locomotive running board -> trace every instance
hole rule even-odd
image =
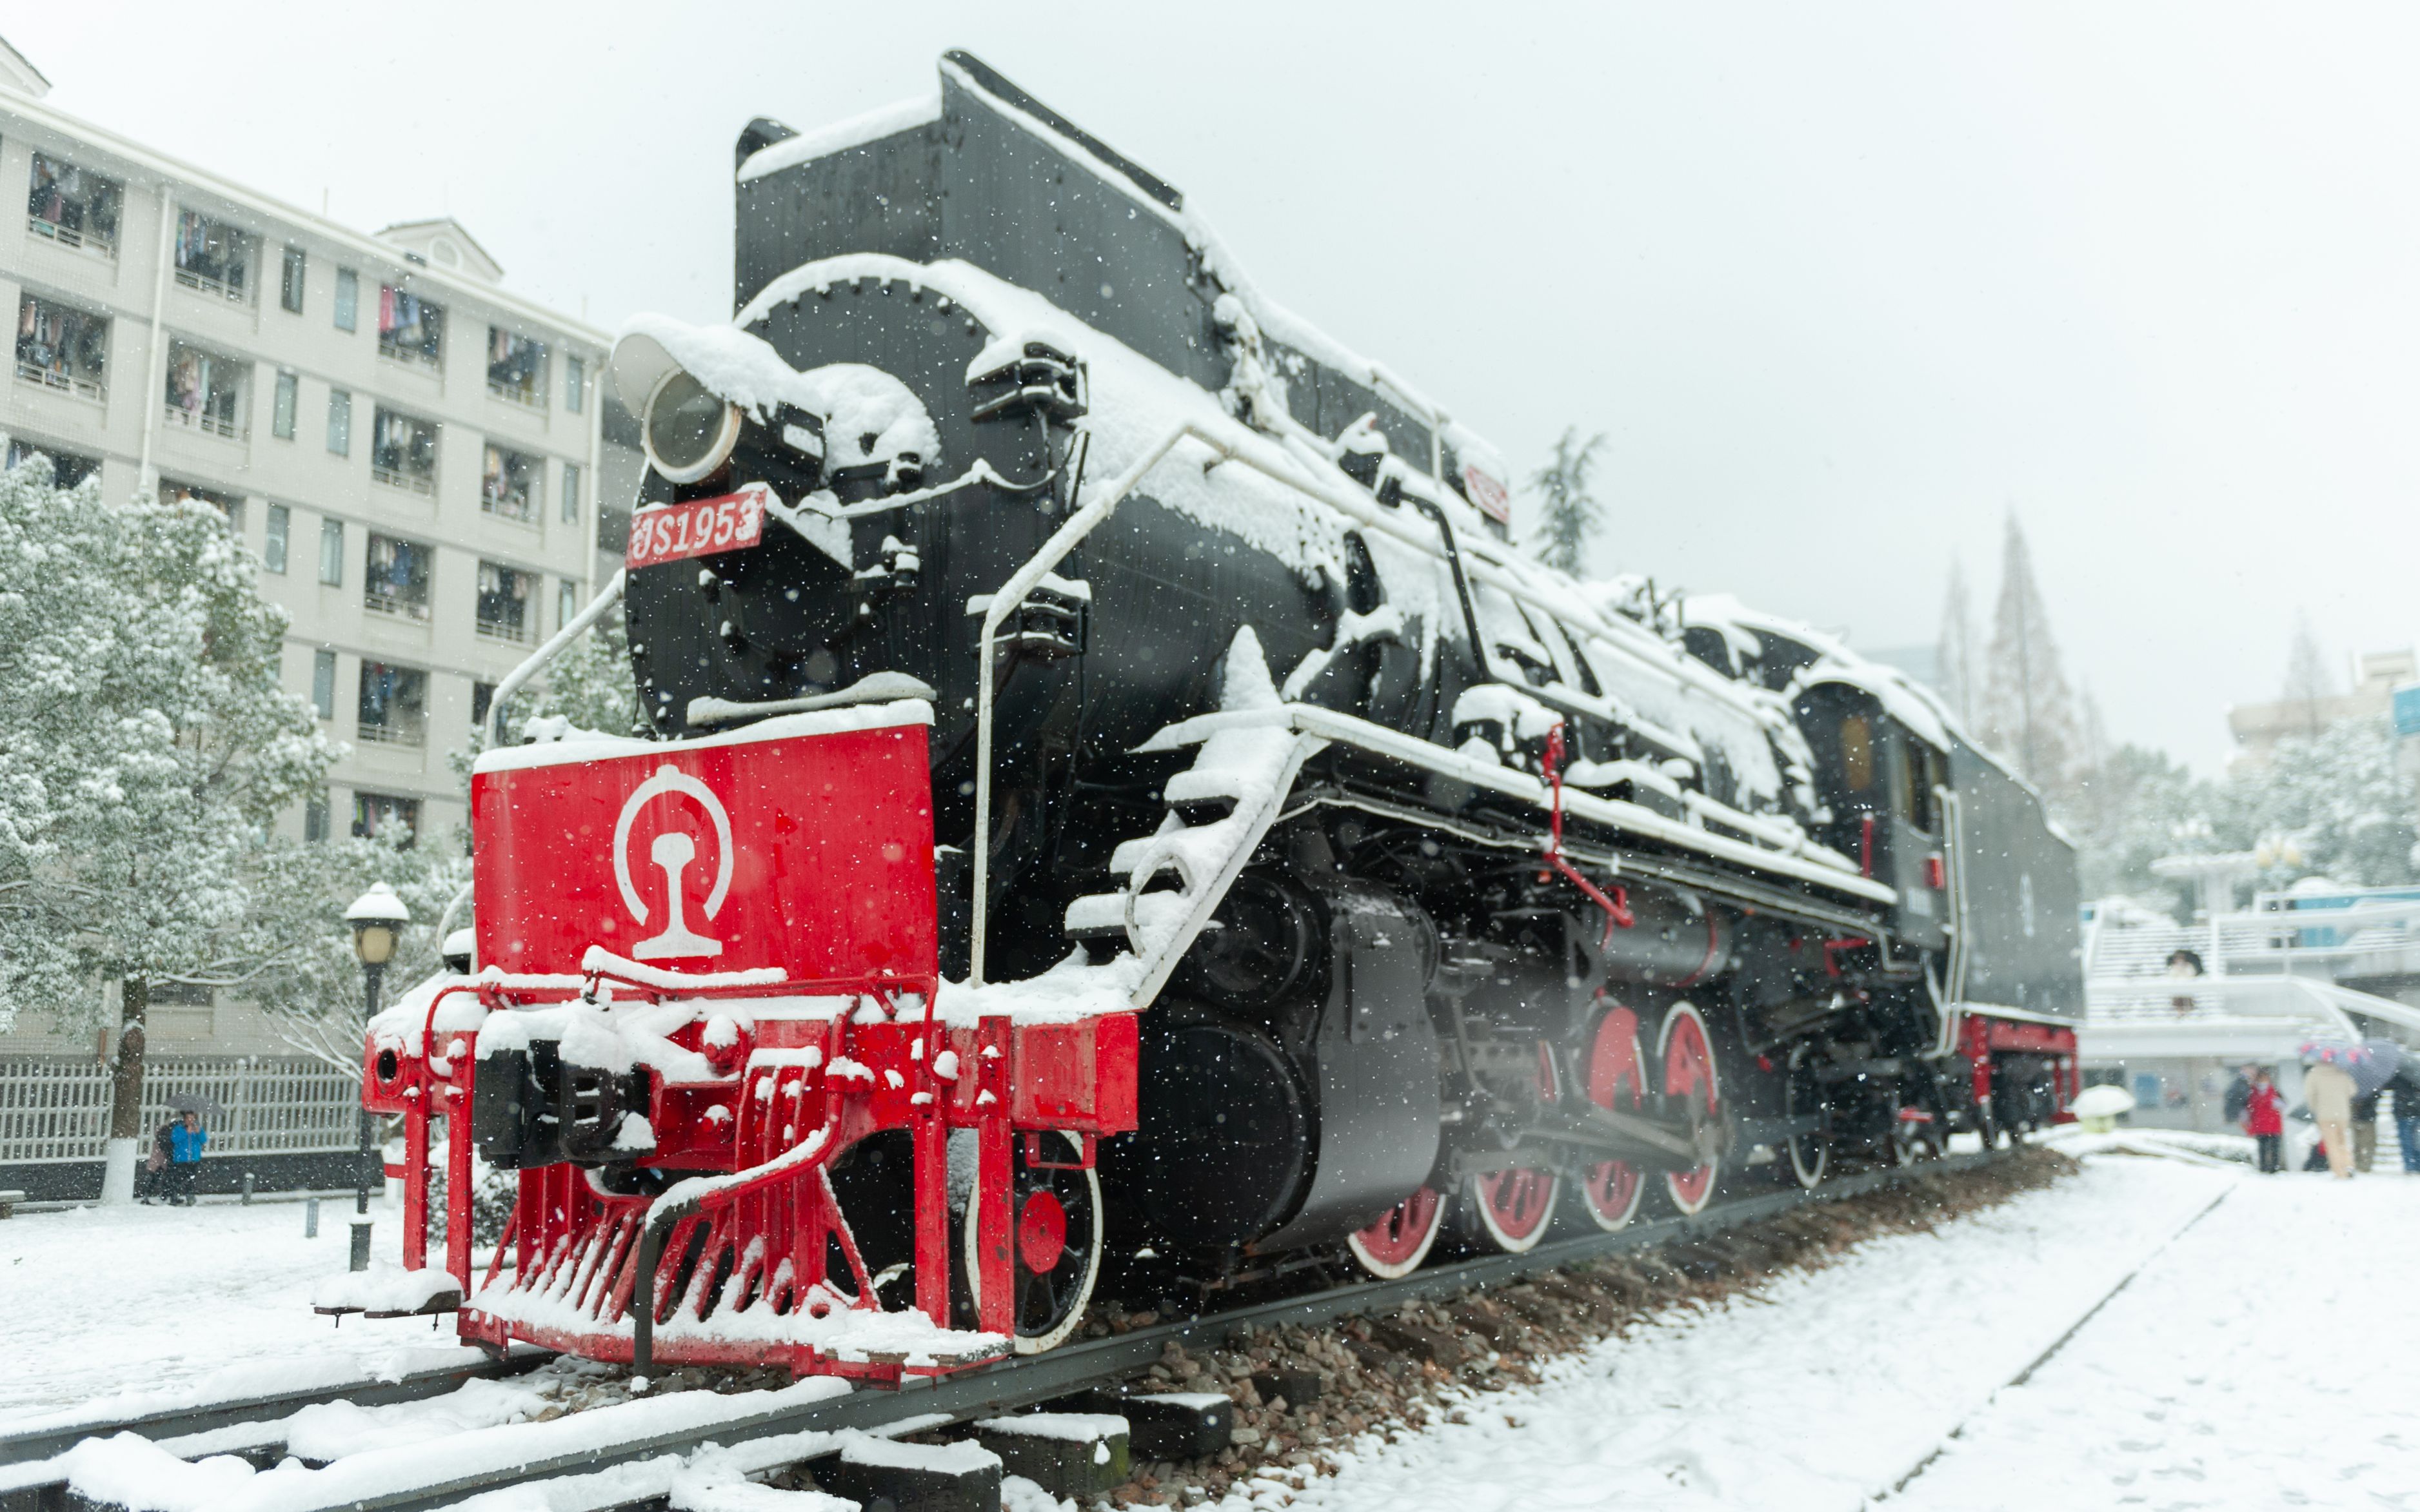
[[[1479,761],[1355,716],[1311,704],[1292,702],[1271,709],[1205,715],[1168,727],[1137,748],[1142,751],[1166,751],[1200,742],[1223,730],[1278,726],[1523,800],[1543,811],[1551,811],[1555,800],[1545,782],[1527,773]],[[1690,850],[1735,864],[1885,904],[1896,903],[1898,891],[1885,884],[1804,858],[1696,828],[1635,803],[1564,789],[1561,806],[1570,816],[1617,831]]]

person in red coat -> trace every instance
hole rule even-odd
[[[2283,1103],[2271,1072],[2264,1067],[2257,1072],[2245,1103],[2243,1124],[2247,1134],[2255,1138],[2258,1153],[2258,1168],[2263,1173],[2274,1173],[2282,1169]]]

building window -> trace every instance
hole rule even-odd
[[[543,343],[503,328],[490,326],[488,360],[488,383],[489,393],[528,407],[543,409],[546,404],[547,347]]]
[[[123,203],[123,184],[38,152],[33,155],[27,210],[29,230],[64,246],[83,248],[105,256],[115,256]]]
[[[563,468],[561,512],[562,522],[568,525],[576,525],[580,518],[581,509],[580,487],[582,479],[580,467],[566,463]]]
[[[34,442],[12,439],[8,445],[6,467],[12,470],[38,455],[48,456],[52,463],[54,487],[63,490],[75,487],[100,472],[100,459],[58,451]]]
[[[303,818],[303,837],[306,841],[317,842],[328,840],[330,827],[330,807],[328,795],[323,791],[313,794],[305,802]]]
[[[16,347],[16,377],[21,380],[97,402],[106,402],[106,363],[110,323],[107,317],[29,294],[22,297]]]
[[[178,502],[194,502],[207,505],[217,513],[232,531],[240,533],[242,527],[242,500],[239,496],[163,477],[159,484],[158,498],[163,504]]]
[[[382,284],[380,296],[379,353],[404,362],[437,367],[442,364],[444,315],[442,308],[410,292]]]
[[[280,304],[285,311],[300,314],[303,307],[305,255],[300,248],[288,247],[284,250],[281,275]]]
[[[332,719],[334,714],[337,664],[337,656],[334,649],[322,648],[315,651],[311,698],[316,716],[321,719]]]
[[[428,616],[432,548],[423,544],[370,532],[367,538],[365,607],[382,614],[425,621]]]
[[[421,804],[417,798],[357,792],[354,798],[352,834],[357,838],[371,838],[381,834],[399,831],[402,845],[409,847],[416,838]]]
[[[270,504],[267,509],[263,552],[263,564],[267,571],[280,575],[287,574],[291,515],[290,507],[280,504]]]
[[[535,629],[534,605],[537,580],[535,574],[484,561],[479,565],[475,632],[483,639],[524,643]]]
[[[323,585],[341,586],[343,578],[345,527],[342,521],[332,518],[323,518],[319,551],[318,579]]]
[[[349,455],[349,433],[351,408],[351,395],[348,391],[331,390],[327,425],[327,447],[331,453],[340,455]]]
[[[257,240],[236,227],[190,210],[181,210],[177,221],[174,252],[177,282],[200,292],[240,303],[250,303],[253,262]]]
[[[245,391],[251,364],[243,360],[225,357],[180,341],[172,343],[165,387],[165,414],[171,422],[220,437],[240,440],[245,432]]]
[[[425,746],[427,680],[427,671],[365,660],[362,663],[357,728],[358,738],[365,743],[417,748]]]
[[[492,706],[496,685],[474,681],[472,701],[472,724],[474,737],[486,728]]]
[[[357,315],[359,282],[356,270],[349,269],[341,269],[336,271],[334,308],[334,324],[336,329],[351,332],[357,329]]]
[[[372,481],[425,495],[432,494],[435,477],[438,424],[380,407],[375,412]]]
[[[482,487],[482,510],[513,520],[531,522],[540,517],[542,465],[538,458],[489,443],[486,446]]]
[[[578,583],[567,579],[559,582],[557,628],[568,625],[579,612]]]
[[[568,411],[574,413],[582,412],[584,401],[585,361],[578,356],[566,356],[566,407]]]
[[[299,380],[296,374],[281,371],[277,378],[272,409],[272,433],[277,439],[293,440],[296,430],[296,414],[299,393]]]

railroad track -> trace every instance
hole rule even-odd
[[[442,1456],[425,1446],[370,1451],[304,1473],[326,1480],[302,1497],[289,1482],[278,1504],[292,1512],[435,1512],[473,1497],[546,1482],[550,1512],[628,1512],[663,1506],[672,1483],[704,1453],[734,1479],[834,1454],[845,1433],[899,1434],[972,1421],[1114,1385],[1147,1370],[1171,1343],[1206,1350],[1257,1330],[1386,1312],[1407,1303],[1504,1284],[1534,1273],[1634,1249],[1696,1239],[1773,1218],[1807,1203],[1844,1199],[1911,1179],[1979,1167],[1996,1157],[1975,1153],[1836,1178],[1811,1192],[1782,1191],[1730,1202],[1698,1215],[1635,1224],[1620,1231],[1549,1242],[1525,1254],[1482,1256],[1425,1268],[1399,1280],[1363,1282],[1159,1323],[892,1391],[850,1390],[835,1380],[808,1381],[783,1391],[737,1394],[682,1393],[535,1422],[472,1430],[448,1440]],[[198,1452],[237,1453],[268,1464],[283,1451],[282,1420],[316,1402],[349,1400],[364,1406],[427,1399],[472,1381],[525,1372],[548,1357],[536,1354],[334,1391],[294,1392],[115,1421],[87,1421],[0,1439],[0,1512],[51,1512],[127,1505],[81,1494],[58,1457],[72,1442],[128,1432],[157,1442],[209,1432],[213,1441]],[[647,1425],[650,1415],[679,1419],[665,1426]]]

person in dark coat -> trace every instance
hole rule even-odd
[[[2254,1137],[2257,1148],[2258,1168],[2264,1175],[2282,1171],[2283,1102],[2271,1075],[2265,1069],[2257,1072],[2245,1100],[2243,1122],[2247,1134]]]
[[[2224,1118],[2228,1122],[2243,1122],[2247,1103],[2257,1073],[2256,1066],[2248,1064],[2239,1068],[2225,1092]]]
[[[195,1202],[194,1188],[200,1161],[209,1137],[196,1112],[187,1111],[171,1132],[171,1160],[166,1169],[168,1200],[173,1205],[194,1206]]]
[[[2408,1174],[2420,1174],[2420,1067],[2408,1059],[2403,1067],[2388,1085],[2400,1149],[2403,1170]]]
[[[2378,1139],[2377,1126],[2380,1098],[2379,1093],[2374,1092],[2363,1097],[2356,1097],[2352,1105],[2351,1141],[2355,1169],[2361,1173],[2369,1173],[2373,1169]]]
[[[173,1115],[154,1130],[150,1149],[144,1165],[136,1173],[136,1196],[141,1203],[150,1206],[155,1196],[164,1200],[166,1196],[167,1169],[171,1160],[173,1133],[178,1126],[178,1118]]]

